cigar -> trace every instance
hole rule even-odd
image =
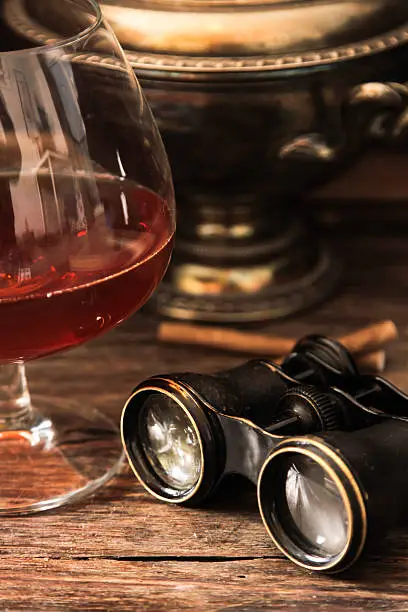
[[[218,327],[197,326],[188,324],[169,322],[162,322],[158,330],[158,339],[167,342],[181,344],[199,345],[249,354],[268,356],[280,356],[288,354],[294,347],[296,340],[268,335],[256,334]],[[394,323],[388,319],[358,330],[337,339],[354,355],[361,353],[370,353],[375,352],[389,342],[398,338],[398,331]]]
[[[353,354],[364,353],[368,353],[379,348],[392,341],[398,338],[398,331],[394,322],[390,320],[385,320],[368,326],[339,338],[339,341]]]
[[[386,354],[384,350],[379,350],[366,353],[361,353],[354,356],[355,361],[358,368],[361,373],[380,373],[384,372],[386,364]],[[274,358],[274,363],[281,364],[285,358],[285,356],[279,356],[281,357]]]
[[[366,353],[358,354],[354,356],[356,362],[359,369],[362,373],[380,373],[384,372],[386,365],[386,352],[383,350],[379,350]]]
[[[289,353],[292,349],[294,345],[294,340],[266,335],[242,332],[235,330],[218,327],[197,326],[188,324],[168,322],[164,322],[160,324],[158,331],[158,339],[170,343],[198,345],[222,349],[237,352],[259,355],[272,355],[277,356]]]

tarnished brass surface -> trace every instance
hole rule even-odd
[[[299,53],[359,42],[363,39],[371,38],[399,26],[408,16],[408,4],[394,0],[314,0],[301,2],[292,0],[273,0],[258,2],[252,0],[208,1],[195,0],[175,1],[102,0],[101,7],[105,16],[109,20],[123,45],[129,51],[139,51],[173,55],[236,56]]]

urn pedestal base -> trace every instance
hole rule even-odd
[[[219,323],[246,323],[276,319],[296,313],[323,300],[338,287],[342,267],[324,235],[288,202],[284,205],[262,206],[250,197],[230,198],[206,198],[194,196],[187,199],[179,198],[178,225],[174,255],[168,273],[154,296],[152,305],[160,315],[172,319]]]

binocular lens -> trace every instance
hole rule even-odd
[[[348,518],[346,509],[337,485],[318,463],[309,457],[294,455],[285,460],[287,465],[283,467],[283,481],[284,490],[281,495],[282,503],[278,505],[277,510],[280,521],[288,526],[290,532],[296,532],[297,539],[302,540],[306,549],[316,550],[321,554],[329,556],[340,554],[347,542],[347,536]]]
[[[261,513],[266,527],[272,538],[280,549],[293,560],[303,566],[313,569],[328,569],[338,563],[348,548],[350,539],[351,519],[347,503],[347,495],[341,482],[334,471],[316,456],[311,456],[300,449],[287,448],[273,452],[264,465],[258,483],[258,496]]]
[[[140,430],[140,438],[145,456],[156,476],[165,484],[171,487],[182,491],[194,487],[199,480],[202,469],[202,460],[200,443],[191,419],[178,403],[170,397],[160,393],[151,393],[144,404],[139,416]]]
[[[152,379],[152,385],[137,388],[129,398],[122,413],[121,428],[122,440],[130,465],[143,486],[153,495],[159,499],[173,503],[196,503],[207,496],[222,472],[224,459],[223,442],[217,426],[187,388],[175,381],[162,378]]]

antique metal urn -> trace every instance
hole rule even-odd
[[[408,2],[402,0],[210,0],[100,0],[102,11],[111,24],[128,55],[156,117],[172,164],[178,204],[178,231],[173,261],[154,301],[159,313],[173,318],[220,322],[245,322],[275,318],[295,312],[324,298],[338,283],[340,265],[322,231],[310,224],[305,196],[354,164],[368,147],[391,146],[404,139],[408,73]],[[13,28],[33,38],[43,35],[36,30],[35,20],[24,15],[24,0],[15,0],[9,18]],[[58,14],[58,2],[50,2],[50,14]]]

